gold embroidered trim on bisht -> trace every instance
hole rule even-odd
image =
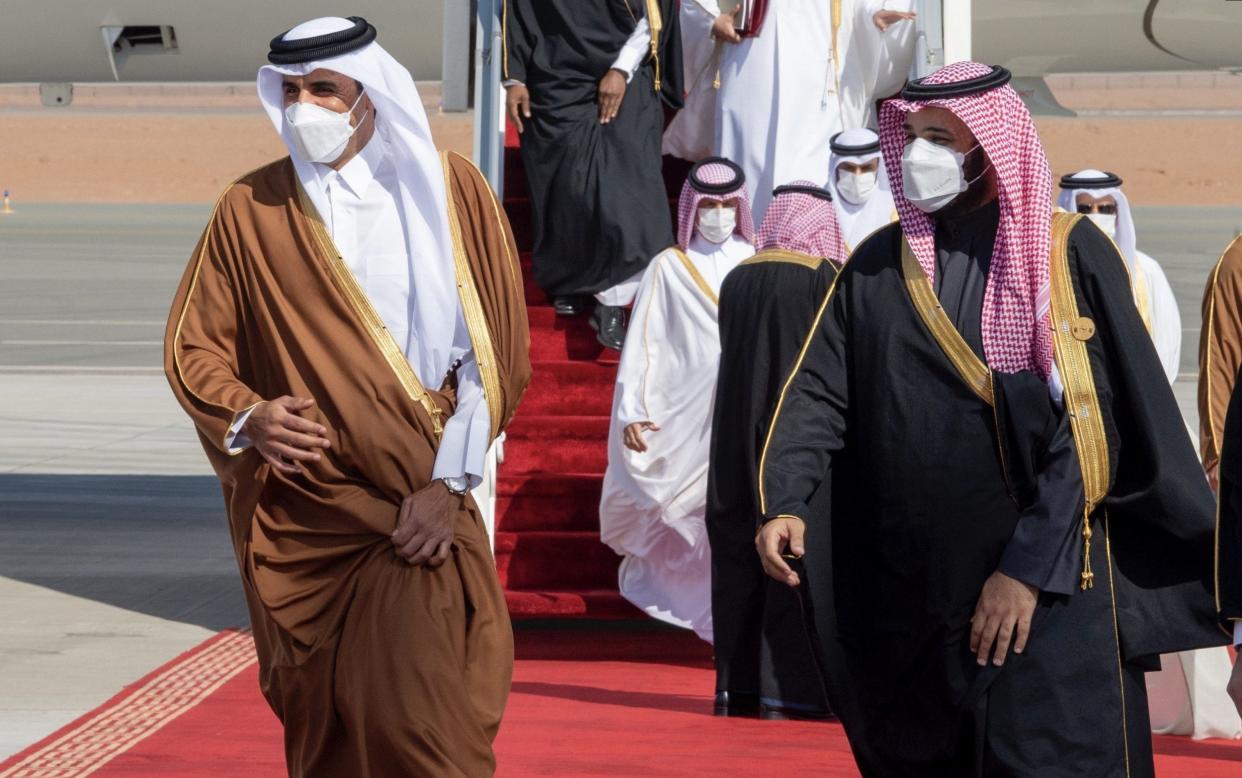
[[[807,352],[813,339],[817,333],[823,316],[836,291],[841,275],[837,274],[833,281],[817,311],[803,344],[787,378],[782,386],[765,439],[761,454],[758,472],[758,488],[761,514],[766,514],[767,510],[766,504],[765,475],[767,456],[773,434],[779,419],[788,390],[799,372]]]
[[[780,249],[766,249],[739,263],[741,266],[777,262],[797,264],[812,270],[817,270],[825,262],[831,262],[828,259],[790,250]]]
[[[1130,765],[1128,735],[1128,724],[1126,712],[1125,676],[1120,647],[1120,635],[1114,581],[1108,516],[1106,512],[1103,518],[1103,525],[1105,536],[1106,562],[1108,569],[1108,573],[1116,654],[1120,696],[1120,707],[1122,722],[1123,743],[1125,758],[1125,775],[1129,778],[1130,774]]]
[[[1210,442],[1218,463],[1221,451],[1221,443],[1217,435],[1218,425],[1214,415],[1211,386],[1212,382],[1212,344],[1209,340],[1201,373],[1200,382],[1206,382],[1206,395],[1208,399],[1206,406]],[[1207,292],[1208,302],[1208,310],[1201,337],[1211,338],[1215,325],[1215,294],[1220,271],[1226,256],[1242,239],[1242,235],[1232,240],[1222,253],[1213,269],[1209,288]],[[1219,427],[1222,431],[1224,422],[1222,418]]]
[[[1054,213],[1052,223],[1052,241],[1050,261],[1050,314],[1056,362],[1064,387],[1064,405],[1070,416],[1071,429],[1079,458],[1086,498],[1083,519],[1084,557],[1082,589],[1091,588],[1094,576],[1090,568],[1091,513],[1107,493],[1109,477],[1109,454],[1101,410],[1086,343],[1094,332],[1094,324],[1079,314],[1068,263],[1068,239],[1074,227],[1083,216],[1079,214]]]
[[[441,160],[443,169],[449,226],[452,240],[457,286],[464,317],[482,382],[490,416],[490,432],[492,439],[496,437],[503,422],[504,408],[497,361],[489,327],[465,250],[461,224],[452,195],[452,184],[449,164],[449,152],[441,152]],[[506,239],[503,227],[497,224],[502,240]]]
[[[923,322],[968,387],[988,405],[994,405],[994,390],[991,370],[974,352],[954,326],[940,304],[930,281],[919,264],[903,235],[902,242],[902,271],[911,301]]]
[[[363,323],[373,342],[412,400],[416,401],[430,417],[437,441],[443,433],[443,412],[430,396],[412,367],[336,247],[325,225],[299,180],[297,184],[299,205],[310,226],[310,232],[330,272],[331,278],[349,306]]]
[[[684,251],[674,246],[673,250],[683,266],[690,275],[692,279],[702,294],[714,305],[719,306],[718,295],[712,289],[693,262]]]

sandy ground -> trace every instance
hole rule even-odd
[[[78,86],[72,107],[44,109],[33,86],[0,86],[0,187],[13,191],[13,202],[199,203],[212,201],[229,181],[285,153],[249,85]],[[1242,77],[1212,74],[1162,75],[1141,76],[1057,76],[1049,82],[1062,103],[1082,113],[1076,118],[1042,117],[1037,120],[1055,174],[1094,165],[1122,174],[1132,202],[1157,205],[1242,205],[1242,143]],[[470,154],[473,116],[439,112],[438,84],[423,84],[422,93],[438,146]]]

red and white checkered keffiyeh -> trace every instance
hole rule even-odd
[[[759,230],[758,243],[760,250],[776,248],[827,258],[840,263],[846,259],[846,253],[833,201],[800,191],[782,191],[778,190],[769,206]],[[819,187],[811,181],[794,181],[791,186]]]
[[[1029,112],[1012,86],[1007,85],[981,93],[926,101],[889,100],[881,107],[880,124],[881,146],[903,232],[926,275],[934,279],[936,255],[933,220],[916,208],[903,194],[901,158],[905,144],[904,117],[930,105],[948,109],[968,126],[994,167],[998,178],[1000,221],[985,291],[981,322],[986,363],[993,369],[1009,372],[1031,369],[1047,380],[1052,368],[1052,345],[1049,315],[1050,286],[1049,275],[1052,183],[1050,169]],[[945,84],[977,78],[991,73],[991,67],[976,62],[961,62],[944,67],[920,82],[926,84]]]
[[[729,192],[717,194],[704,193],[696,190],[688,177],[679,196],[677,245],[684,250],[688,247],[695,230],[699,205],[704,200],[737,200],[737,209],[735,233],[750,243],[754,241],[754,227],[749,198],[746,191],[744,179],[738,176],[738,172],[725,164],[708,162],[695,167],[693,174],[707,184],[724,184],[737,180],[737,187]]]

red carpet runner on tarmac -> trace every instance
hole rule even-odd
[[[706,647],[689,633],[667,631],[519,630],[513,691],[496,748],[501,778],[531,776],[749,776],[775,774],[841,777],[857,775],[839,725],[713,718],[710,714],[713,675]],[[224,632],[153,672],[100,707],[0,765],[0,778],[275,778],[285,775],[280,726],[259,693],[252,641],[246,633]],[[1156,737],[1157,773],[1162,778],[1235,778],[1242,773],[1242,743]]]

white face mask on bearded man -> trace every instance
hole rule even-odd
[[[724,243],[736,230],[737,222],[737,207],[726,205],[724,206],[704,206],[699,208],[698,213],[697,225],[699,233],[707,240],[716,244]]]
[[[916,138],[905,146],[901,160],[903,183],[903,192],[908,200],[924,213],[933,213],[945,207],[984,175],[987,169],[974,179],[966,181],[964,169],[966,156],[980,149],[978,144],[964,154],[946,146],[936,144],[923,138]]]
[[[364,94],[361,90],[359,95],[347,111],[339,113],[313,103],[297,102],[290,105],[285,109],[285,117],[300,156],[307,161],[329,164],[339,159],[350,139],[365,119],[365,112],[356,125],[351,125],[350,117]]]
[[[876,188],[879,174],[874,170],[862,172],[839,170],[836,189],[839,194],[848,202],[854,205],[864,205]]]

